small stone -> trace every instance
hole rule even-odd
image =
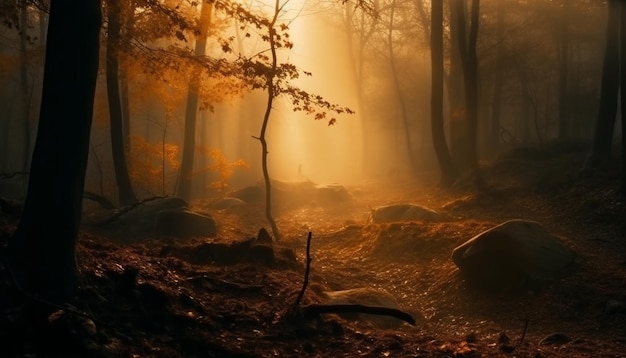
[[[556,332],[558,333],[553,333],[548,335],[542,339],[540,340],[539,345],[563,345],[572,341],[572,338],[563,333]]]

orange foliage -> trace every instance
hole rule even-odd
[[[180,164],[178,158],[179,146],[175,144],[159,142],[160,143],[151,143],[141,136],[131,136],[131,140],[133,149],[129,162],[131,180],[134,184],[136,189],[153,195],[157,193],[164,195],[168,194],[167,188],[174,188],[176,178]]]
[[[229,186],[228,183],[233,174],[235,169],[240,168],[249,168],[246,162],[242,160],[236,160],[231,162],[227,160],[222,151],[206,147],[200,147],[201,153],[209,158],[213,162],[207,167],[202,169],[202,172],[211,172],[216,174],[217,179],[208,184],[210,188],[215,190],[221,194],[225,194]]]

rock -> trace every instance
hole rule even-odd
[[[314,183],[308,180],[302,181],[284,181],[272,180],[272,196],[274,201],[273,203],[277,212],[285,210],[290,210],[311,205],[315,200],[315,195],[316,191]]]
[[[315,193],[317,202],[323,205],[345,202],[351,200],[351,196],[348,191],[345,187],[339,184],[330,184],[326,185],[319,185],[315,186]]]
[[[188,208],[188,203],[183,199],[179,197],[167,197],[163,198],[150,201],[146,202],[143,206],[143,211],[146,212],[150,211],[155,213],[163,210],[167,210],[184,208]]]
[[[281,208],[300,206],[311,201],[312,195],[314,191],[314,184],[308,181],[298,182],[292,182],[273,180],[271,181],[272,189],[271,193],[273,206],[278,212]],[[254,185],[239,189],[230,193],[229,197],[239,199],[250,204],[257,204],[265,202],[265,185],[262,181]]]
[[[379,207],[372,210],[371,218],[374,223],[380,223],[396,221],[413,221],[417,220],[432,221],[438,221],[442,218],[440,214],[433,210],[424,206],[413,204],[396,204],[392,205]]]
[[[566,344],[572,341],[572,338],[563,333],[552,333],[540,340],[539,345],[545,345],[558,346]]]
[[[367,287],[358,288],[336,291],[321,292],[324,299],[324,304],[355,304],[369,306],[374,306],[400,309],[400,306],[394,296],[385,290]],[[393,317],[379,315],[361,314],[362,313],[354,314],[345,313],[340,315],[347,319],[351,319],[369,321],[381,328],[395,328],[403,324],[403,321]]]
[[[157,213],[163,210],[184,209],[188,207],[188,203],[184,199],[177,197],[166,197],[164,198],[160,198],[143,203],[122,216],[124,218],[133,221],[148,221],[153,223]]]
[[[225,197],[218,200],[211,204],[211,208],[215,210],[219,210],[228,209],[233,207],[242,205],[246,204],[246,202],[240,199],[231,197]]]
[[[215,237],[217,233],[216,223],[211,216],[187,210],[163,210],[158,212],[156,216],[156,224],[155,228],[157,233],[160,234],[184,238],[195,237]]]
[[[247,203],[252,204],[259,203],[264,201],[265,191],[260,185],[254,185],[245,187],[232,192],[229,195],[229,197],[235,198]]]
[[[503,289],[557,277],[575,258],[574,252],[566,246],[554,235],[537,222],[524,220],[511,220],[499,225],[479,234],[453,250],[452,259],[467,279],[472,283],[484,288]]]

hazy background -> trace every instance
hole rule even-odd
[[[347,2],[299,0],[288,3],[278,21],[288,25],[293,48],[280,50],[280,59],[312,74],[293,81],[298,87],[356,111],[355,115],[341,115],[334,126],[292,110],[289,101],[280,97],[274,104],[268,132],[270,174],[277,180],[309,180],[319,183],[349,183],[374,179],[392,179],[415,174],[408,157],[413,156],[418,172],[436,169],[430,131],[430,104],[429,1],[412,0],[373,1],[375,17]],[[481,2],[481,18],[478,46],[479,70],[479,144],[481,158],[488,159],[503,150],[519,144],[540,145],[556,139],[589,141],[597,109],[607,5],[600,1],[583,0],[557,1],[485,0]],[[163,65],[155,70],[140,61],[135,53],[120,59],[129,72],[128,103],[131,143],[128,159],[138,196],[175,194],[183,137],[184,112],[189,70]],[[0,27],[0,173],[26,172],[35,136],[41,83],[46,14],[34,7],[26,9],[27,38],[14,28]],[[224,84],[209,89],[211,108],[198,111],[195,194],[199,197],[221,195],[208,185],[218,179],[215,151],[208,156],[208,150],[219,150],[222,166],[238,161],[227,180],[229,190],[261,180],[259,136],[267,95],[263,90],[223,94]],[[103,59],[97,95],[87,189],[115,199],[116,192],[111,155]],[[242,29],[237,21],[215,10],[206,55],[226,59],[266,52],[268,47],[258,30]],[[193,35],[182,43],[172,36],[145,35],[147,47],[164,48],[175,42],[178,47],[193,48]],[[0,195],[24,196],[25,175],[0,180]],[[571,127],[564,139],[558,134],[559,97],[565,95]],[[146,35],[158,32],[159,25],[148,20],[135,24],[139,30],[144,25]],[[225,54],[221,49],[221,40],[233,36],[233,51]],[[449,28],[446,24],[446,71],[450,76]],[[253,11],[272,11],[266,3],[246,2]],[[450,135],[450,118],[454,118],[446,99],[446,132]],[[563,93],[558,80],[566,74],[569,86]],[[199,10],[182,1],[191,16],[197,16]],[[567,45],[566,71],[561,54],[564,41]],[[497,117],[499,125],[495,137],[492,132],[492,124]],[[136,10],[136,17],[147,16],[147,10]],[[104,23],[102,48],[107,39]]]

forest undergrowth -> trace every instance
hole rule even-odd
[[[257,236],[260,228],[267,227],[261,206],[247,205],[211,212],[218,224],[218,238],[177,239],[142,233],[121,225],[93,226],[89,219],[105,215],[100,211],[87,212],[77,249],[82,282],[72,310],[58,313],[37,327],[19,325],[7,318],[16,313],[5,310],[0,326],[0,357],[80,356],[125,357],[626,357],[626,211],[624,203],[618,202],[619,158],[594,175],[580,173],[587,148],[579,144],[558,145],[517,148],[480,165],[488,190],[476,193],[463,182],[446,191],[437,185],[436,173],[426,173],[420,178],[370,181],[347,186],[352,199],[331,205],[311,202],[279,211],[275,217],[285,239],[271,244]],[[511,219],[536,220],[564,240],[577,254],[576,263],[561,278],[534,289],[516,287],[492,293],[471,288],[463,279],[450,257],[453,249],[484,230]],[[417,322],[415,326],[405,324],[393,329],[382,329],[367,321],[346,319],[333,315],[295,318],[289,314],[304,280],[307,232],[312,232],[310,282],[301,304],[320,303],[323,291],[368,287],[387,290]],[[417,203],[441,213],[443,220],[376,223],[371,220],[372,208],[395,203]],[[17,218],[13,213],[1,212],[2,240],[6,240],[14,228]],[[32,305],[17,305],[23,315],[35,309]],[[207,210],[205,201],[191,203],[199,210]]]

